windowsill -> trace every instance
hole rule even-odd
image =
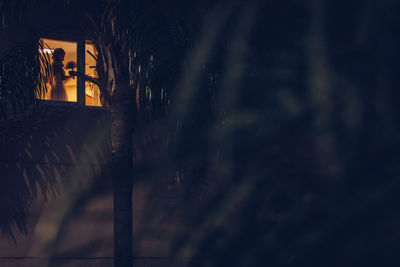
[[[13,110],[9,109],[6,117],[0,117],[0,123],[4,123],[16,121],[25,121],[31,116],[32,112],[36,113],[37,112],[49,115],[52,114],[71,114],[77,112],[89,112],[99,114],[105,113],[109,113],[108,109],[104,107],[92,106],[87,106],[74,102],[59,101],[49,100],[36,99],[35,104],[31,105],[25,109],[17,109],[15,114]]]
[[[68,107],[81,108],[99,110],[108,110],[104,107],[100,106],[91,106],[83,105],[77,102],[60,101],[50,100],[36,99],[38,105],[59,106]]]

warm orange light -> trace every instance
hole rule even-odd
[[[68,62],[72,61],[77,62],[77,42],[62,41],[49,39],[41,39],[48,48],[43,49],[41,52],[43,53],[52,54],[56,48],[62,48],[65,52],[65,56],[63,62],[64,66]],[[66,95],[66,101],[73,102],[77,102],[77,79],[69,79],[64,80],[64,84]],[[49,81],[47,85],[49,89],[45,96],[42,96],[41,99],[52,100],[51,95],[52,88],[53,88],[55,83],[53,79],[53,81]],[[69,76],[68,71],[64,69],[66,76]],[[51,57],[51,64],[53,64],[53,60]]]
[[[48,49],[47,48],[40,50],[40,53],[43,53],[52,54],[54,50],[52,49]]]
[[[64,41],[49,39],[41,39],[48,48],[41,49],[39,53],[45,53],[50,55],[51,60],[51,64],[53,64],[53,60],[51,56],[56,48],[62,48],[65,52],[65,56],[62,62],[64,71],[66,76],[69,76],[68,71],[71,70],[66,68],[69,63],[77,63],[77,42]],[[85,102],[87,106],[102,106],[100,99],[100,92],[97,86],[89,82],[85,82]],[[63,83],[65,88],[66,96],[66,101],[73,102],[77,102],[77,77],[65,79]],[[97,77],[95,70],[96,64],[96,60],[87,52],[86,51],[85,59],[85,74],[92,77]],[[40,97],[41,99],[48,100],[57,100],[52,98],[52,90],[55,86],[55,80],[51,81],[48,81],[47,86],[49,89],[46,95]],[[87,41],[85,45],[85,50],[96,56],[97,52],[93,44]],[[72,70],[76,70],[76,64],[75,65]]]
[[[101,102],[100,101],[100,93],[99,88],[95,85],[91,83],[87,82],[85,82],[85,102],[87,106],[102,106]],[[85,49],[86,53],[85,60],[85,74],[92,77],[97,77],[95,70],[96,64],[96,60],[86,51],[88,51],[93,55],[97,56],[97,52],[95,49],[94,45],[88,42],[86,42]]]

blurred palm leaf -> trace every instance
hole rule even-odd
[[[10,111],[15,115],[20,114],[25,115],[36,99],[44,96],[48,89],[46,83],[51,79],[52,75],[49,54],[42,52],[46,47],[42,41],[37,40],[20,44],[3,53],[0,57],[0,118],[7,120]],[[20,179],[4,179],[10,177],[1,177],[2,199],[0,209],[0,225],[1,233],[14,240],[14,234],[16,230],[26,232],[25,223],[29,214],[29,207],[32,201],[36,196],[36,182],[38,182],[42,188],[46,188],[52,179],[46,180],[35,181]],[[7,121],[3,121],[3,125],[7,125]]]
[[[45,96],[48,89],[46,84],[50,80],[52,75],[49,54],[42,52],[45,48],[45,44],[40,40],[38,40],[18,45],[5,52],[0,58],[0,116],[6,119],[7,111],[12,110],[16,114],[17,112],[26,111],[28,107],[36,101],[36,99]]]

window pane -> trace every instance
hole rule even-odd
[[[51,100],[75,102],[77,101],[77,80],[75,77],[71,77],[68,73],[71,69],[72,70],[76,71],[77,53],[77,43],[75,42],[64,41],[48,39],[43,39],[43,42],[49,47],[40,52],[47,53],[51,53],[51,64],[53,73],[53,77],[52,81],[48,81],[48,87],[49,89],[46,95],[41,97],[42,99]]]
[[[97,77],[95,68],[96,66],[96,61],[94,57],[92,56],[97,56],[97,53],[95,48],[94,45],[89,42],[86,42],[85,47],[86,54],[85,57],[85,74],[92,77]],[[100,101],[100,92],[98,87],[94,84],[86,81],[85,84],[85,102],[87,106],[102,106],[101,102]]]

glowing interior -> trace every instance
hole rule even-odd
[[[48,39],[42,39],[43,41],[48,47],[41,52],[50,54],[57,48],[62,48],[65,52],[65,57],[63,62],[64,66],[65,75],[69,76],[68,71],[71,69],[65,69],[66,64],[71,61],[77,63],[77,42],[64,41]],[[100,100],[100,95],[98,87],[86,81],[85,86],[85,102],[87,106],[102,106]],[[77,102],[77,79],[76,77],[73,79],[68,79],[64,81],[64,86],[66,91],[67,97],[66,101],[71,102]],[[95,70],[96,60],[87,52],[86,52],[85,59],[85,74],[92,77],[96,77]],[[93,44],[86,42],[84,51],[90,51],[95,57],[97,54]],[[51,100],[51,89],[52,87],[50,81],[47,85],[49,89],[45,95],[40,98],[46,100]],[[77,71],[76,67],[72,70]],[[53,61],[51,58],[51,64]]]
[[[44,43],[49,47],[42,52],[48,53],[52,53],[56,48],[62,48],[65,52],[65,57],[63,62],[64,66],[70,61],[77,62],[77,43],[75,42],[62,41],[47,39],[43,39]],[[72,102],[77,102],[77,78],[73,79],[69,79],[64,82],[65,87],[67,96],[67,101]],[[48,100],[52,100],[51,97],[51,89],[52,87],[49,80],[48,87],[49,89],[46,94],[42,99]],[[65,70],[65,74],[68,75],[68,70]],[[51,58],[51,64],[53,61]]]
[[[86,54],[85,57],[85,74],[92,77],[96,77],[95,68],[96,64],[96,60],[92,56],[93,54],[96,58],[97,54],[97,53],[93,44],[86,42],[85,47]],[[85,82],[85,102],[87,106],[102,106],[100,100],[100,93],[99,88],[95,85],[89,82]],[[88,51],[92,54],[91,56],[88,52]]]

